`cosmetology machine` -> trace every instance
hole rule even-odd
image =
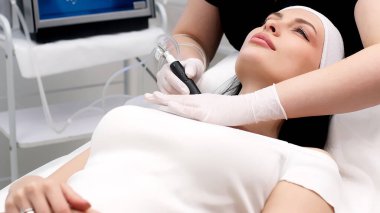
[[[106,34],[144,29],[148,27],[148,19],[155,16],[155,11],[154,0],[16,0],[24,16],[32,39],[41,43],[57,40],[90,36],[100,34]]]
[[[18,164],[17,149],[33,147],[85,138],[92,132],[94,126],[105,111],[112,107],[114,102],[124,103],[126,98],[131,98],[127,94],[119,95],[109,95],[104,93],[100,100],[95,100],[87,107],[85,101],[78,103],[74,101],[69,103],[64,101],[49,105],[43,82],[44,77],[58,74],[75,70],[82,70],[86,68],[146,55],[151,51],[157,36],[162,34],[166,28],[166,14],[163,5],[152,0],[0,0],[0,61],[5,61],[4,67],[7,79],[2,78],[1,84],[5,81],[7,90],[7,111],[0,111],[0,129],[9,140],[10,147],[11,181],[18,177]],[[21,108],[16,108],[16,81],[27,81],[36,79],[42,106]],[[162,20],[156,20],[164,27],[150,26],[150,18],[156,17],[155,12],[157,7],[158,17]],[[21,78],[15,78],[15,71],[20,71]],[[112,77],[103,88],[105,92]],[[30,134],[25,132],[32,129],[34,133]],[[106,36],[97,36],[95,35],[110,34]],[[138,49],[132,47],[139,44]],[[74,39],[88,37],[88,39]],[[37,41],[32,43],[30,39]],[[58,42],[51,41],[66,40]]]
[[[107,96],[107,88],[116,76],[127,71],[133,65],[144,65],[144,61],[137,64],[132,64],[116,72],[106,81],[100,98],[83,107],[67,110],[58,104],[50,106],[45,93],[42,78],[75,69],[81,66],[85,66],[88,61],[99,63],[104,59],[104,55],[110,55],[114,53],[129,58],[151,53],[149,59],[158,62],[158,69],[164,64],[168,63],[173,72],[188,86],[192,94],[200,94],[199,90],[192,80],[187,77],[180,62],[181,58],[180,47],[186,46],[194,49],[205,62],[204,52],[196,47],[186,43],[178,44],[171,36],[163,36],[157,40],[158,35],[162,35],[166,26],[166,14],[162,6],[153,0],[15,0],[0,0],[0,33],[4,30],[5,39],[4,46],[7,54],[6,63],[7,83],[8,111],[0,112],[1,128],[9,130],[6,135],[9,136],[11,164],[11,180],[15,180],[18,176],[17,147],[25,148],[61,142],[71,138],[78,138],[86,136],[90,133],[103,113],[109,109],[108,104],[113,96]],[[13,65],[17,60],[22,77],[36,79],[41,100],[41,107],[16,111],[13,73],[15,69]],[[88,44],[87,39],[75,39],[66,41],[43,44],[52,41],[74,38],[80,38],[100,34],[111,34],[115,39],[102,40],[109,36],[96,36],[102,52],[100,59],[96,53],[98,51],[93,51],[96,45],[92,41],[91,46],[82,46]],[[85,55],[80,50],[81,57],[75,57],[76,54],[67,53],[68,61],[73,61],[77,63],[66,63],[67,67],[61,66],[63,60],[58,56],[65,53],[68,44],[83,42],[79,47],[87,51]],[[155,16],[155,9],[157,9],[158,17],[161,18],[162,28],[149,27],[149,19]],[[38,118],[19,121],[16,129],[16,112],[21,116],[17,118],[29,118],[19,113],[25,113],[34,115],[38,114]],[[20,136],[36,135],[26,133],[32,125],[39,134],[33,138]],[[103,45],[118,41],[118,51]],[[129,44],[141,44],[138,49],[130,51]],[[36,57],[37,54],[49,54],[50,59],[45,61],[46,57]],[[18,29],[24,32],[26,36],[12,39],[12,31],[15,38],[22,34]],[[45,68],[49,68],[48,64],[55,64],[54,69],[46,69],[50,71],[45,73]],[[123,94],[116,97],[121,99],[128,95]],[[47,47],[54,48],[54,51],[47,51]],[[17,54],[26,53],[25,58]],[[40,43],[30,42],[30,38]],[[38,113],[34,113],[33,109],[38,109]],[[23,47],[29,51],[21,51]],[[14,31],[10,28],[12,23]],[[34,124],[28,124],[29,120]],[[51,113],[50,107],[55,114]],[[157,41],[155,45],[153,39]],[[81,59],[85,56],[86,60]]]

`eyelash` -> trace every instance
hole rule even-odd
[[[294,31],[298,33],[302,36],[308,41],[309,41],[308,35],[307,34],[302,27],[297,27],[297,28],[292,31]]]
[[[294,31],[298,33],[302,36],[308,41],[310,41],[307,34],[303,28],[301,27],[297,27],[297,28],[292,31]],[[263,27],[266,23],[266,22],[271,18],[269,17],[265,19],[262,25]]]

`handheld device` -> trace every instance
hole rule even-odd
[[[198,88],[193,80],[187,77],[185,70],[181,63],[177,60],[176,60],[174,56],[169,53],[169,52],[159,45],[156,49],[155,56],[155,57],[158,61],[162,55],[164,58],[169,64],[171,71],[189,88],[190,92],[190,94],[201,94],[200,90]]]

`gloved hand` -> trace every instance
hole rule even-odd
[[[170,70],[169,64],[165,64],[160,70],[157,74],[157,82],[158,88],[162,93],[169,94],[189,94],[190,92],[186,85]],[[179,62],[184,66],[186,74],[189,78],[193,79],[195,83],[198,81],[204,72],[205,66],[201,60],[196,58],[190,58]]]
[[[161,105],[162,110],[185,117],[205,122],[227,126],[236,126],[263,121],[283,119],[287,119],[287,116],[280,102],[274,85],[273,85],[257,91],[253,93],[234,96],[212,94],[188,95],[166,95],[159,92],[149,93],[145,94],[145,99],[149,102]]]

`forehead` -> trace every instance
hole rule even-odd
[[[283,18],[290,19],[302,19],[308,22],[314,26],[317,30],[319,32],[323,32],[323,26],[322,22],[319,17],[315,14],[311,12],[301,8],[291,8],[287,9],[279,11],[283,16]]]

